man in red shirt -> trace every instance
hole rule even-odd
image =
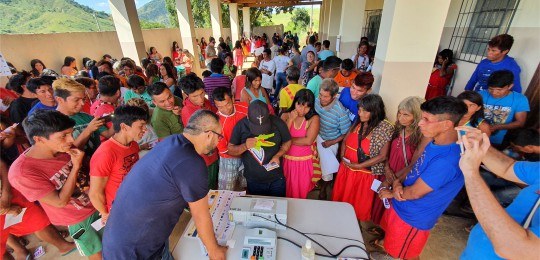
[[[217,110],[206,97],[206,94],[204,90],[204,83],[196,74],[192,73],[184,77],[179,81],[179,85],[184,93],[187,97],[183,103],[184,106],[181,112],[181,117],[184,125],[186,126],[192,114],[199,110],[204,109],[211,111],[215,113]],[[205,155],[201,155],[205,161],[208,168],[209,177],[209,189],[216,189],[218,180],[218,167],[219,167],[217,151],[215,149],[212,153]]]
[[[121,83],[119,79],[113,76],[108,75],[100,78],[98,84],[99,94],[100,92],[99,98],[92,103],[90,110],[91,115],[98,118],[107,115],[113,114],[114,110],[117,106],[118,100],[120,97],[120,91]],[[107,128],[112,129],[112,124],[110,120],[106,120],[106,124]],[[105,141],[105,138],[102,138],[101,141]]]
[[[90,225],[99,219],[99,215],[92,205],[86,192],[88,185],[83,164],[84,152],[73,147],[74,141],[72,134],[75,122],[67,116],[58,111],[52,110],[40,110],[23,120],[23,126],[32,147],[18,157],[10,168],[8,176],[11,186],[23,194],[25,198],[32,202],[38,201],[49,218],[50,222],[54,225],[67,226],[70,234],[74,239],[81,255],[87,256],[91,259],[101,259],[101,240],[103,229],[97,231]]]
[[[146,123],[148,119],[148,114],[142,108],[133,106],[121,106],[115,109],[112,121],[115,134],[109,139],[101,144],[92,157],[90,163],[90,184],[89,196],[92,203],[99,212],[102,217],[103,225],[107,221],[111,207],[121,183],[132,167],[139,159],[139,148],[137,141],[141,139],[146,130]]]
[[[232,156],[228,154],[228,144],[234,128],[236,126],[237,122],[247,116],[248,104],[244,102],[235,102],[232,96],[231,90],[225,87],[219,87],[213,91],[212,95],[218,111],[217,113],[220,119],[220,123],[222,127],[222,133],[223,137],[219,142],[217,147],[219,152],[220,159],[219,161],[218,188],[221,190],[244,190],[247,185],[246,180],[243,176],[243,165],[240,157]]]

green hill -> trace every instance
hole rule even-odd
[[[138,13],[139,19],[151,22],[155,22],[160,23],[168,27],[170,26],[170,24],[166,7],[165,0],[152,0],[138,9]]]
[[[110,16],[103,12],[96,11],[86,6],[81,5],[72,0],[0,0],[0,33],[16,34],[37,33],[69,32],[86,31],[109,31],[114,30],[114,25]]]

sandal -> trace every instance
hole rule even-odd
[[[385,233],[381,228],[377,227],[373,227],[371,228],[370,228],[366,230],[367,232],[368,233],[374,236],[379,237],[383,237]]]
[[[381,239],[374,239],[369,242],[370,245],[375,248],[383,251],[386,252],[383,244],[381,244],[385,241]]]

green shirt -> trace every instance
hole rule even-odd
[[[124,95],[124,101],[126,102],[131,99],[136,98],[138,98],[143,99],[148,106],[154,108],[155,106],[152,101],[152,99],[151,97],[146,90],[141,94],[138,94],[136,93],[132,90],[127,90]]]
[[[314,93],[315,97],[318,97],[319,93],[320,84],[321,84],[323,79],[318,75],[317,75],[310,80],[307,85],[307,89],[311,90]]]
[[[152,115],[151,122],[154,129],[159,139],[160,138],[164,138],[169,136],[173,134],[178,134],[183,132],[183,126],[180,119],[180,116],[176,115],[171,111],[162,109],[156,106]],[[175,106],[180,106],[181,102],[179,98],[175,96]]]
[[[80,134],[85,130],[88,125],[93,119],[91,115],[81,112],[80,112],[69,117],[76,122],[75,123],[73,134],[72,134],[74,139],[77,139]],[[101,143],[100,138],[100,134],[107,130],[106,126],[101,126],[95,131],[91,134],[84,148],[85,154],[91,157],[95,151]]]

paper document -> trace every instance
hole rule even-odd
[[[266,199],[258,199],[255,204],[254,207],[255,210],[259,210],[270,211],[273,209],[275,202],[274,200]]]
[[[99,219],[92,223],[91,226],[97,231],[101,230],[104,226],[102,222],[102,218],[99,218]]]
[[[374,179],[372,185],[371,184],[371,189],[375,192],[379,191],[378,190],[378,189],[382,183],[382,182],[376,179]]]
[[[22,222],[23,217],[27,208],[23,208],[21,212],[17,215],[11,214],[6,214],[5,219],[5,223],[3,228],[6,229],[11,226]]]

